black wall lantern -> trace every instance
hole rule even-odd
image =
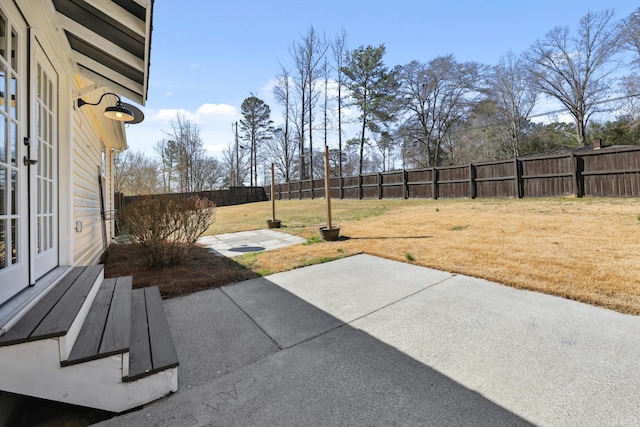
[[[87,105],[96,106],[102,102],[103,98],[107,95],[114,95],[117,99],[116,105],[114,106],[107,107],[104,112],[105,116],[110,119],[119,121],[130,122],[134,121],[135,117],[134,112],[130,109],[124,107],[121,101],[119,96],[114,93],[106,92],[108,93],[104,93],[96,103],[89,103],[80,98],[77,100],[77,104],[78,108]]]

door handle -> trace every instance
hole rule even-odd
[[[23,161],[25,166],[35,165],[39,162],[37,160],[33,160],[29,158],[26,156],[25,155]]]

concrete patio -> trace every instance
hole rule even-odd
[[[104,426],[389,425],[499,425],[591,426],[640,424],[640,406],[636,404],[640,381],[637,357],[640,351],[640,318],[546,295],[513,289],[482,280],[360,254],[353,257],[273,275],[165,301],[165,307],[180,360],[179,392],[135,411],[100,423]]]

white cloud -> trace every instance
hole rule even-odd
[[[233,117],[237,116],[237,111],[235,107],[225,104],[215,104],[205,103],[199,107],[196,111],[196,115],[212,116]]]
[[[148,120],[153,121],[159,121],[168,122],[174,119],[178,113],[188,119],[193,120],[194,115],[190,111],[183,109],[161,109],[156,111],[148,110],[146,114]]]
[[[223,144],[204,144],[203,147],[209,154],[214,156],[217,157],[227,148],[227,146]]]
[[[171,91],[165,91],[165,96],[172,96],[175,94]]]

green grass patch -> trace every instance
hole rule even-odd
[[[450,227],[450,231],[461,231],[466,229],[469,228],[469,225],[465,225],[463,226],[455,226],[451,228]]]
[[[241,256],[234,258],[237,262],[245,267],[250,269],[256,266],[258,262],[257,258],[256,253],[251,253],[249,254],[245,254]]]
[[[305,245],[309,245],[319,243],[321,243],[325,241],[319,236],[313,236],[309,238],[302,244]]]
[[[409,261],[415,261],[415,257],[410,253],[406,253],[405,256],[405,258]]]

